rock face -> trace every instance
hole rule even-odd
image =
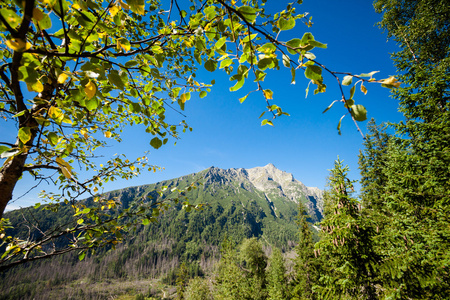
[[[255,193],[255,197],[262,194],[271,205],[273,210],[277,211],[277,202],[285,202],[287,201],[297,203],[301,200],[306,206],[313,221],[318,221],[322,219],[323,209],[323,191],[315,187],[307,187],[301,182],[295,179],[292,174],[279,170],[271,163],[263,167],[257,167],[249,169],[238,168],[236,169],[223,169],[212,167],[200,173],[205,172],[204,177],[205,187],[214,187],[214,191],[226,185],[235,187],[235,192],[239,193],[239,189],[243,189],[249,192]]]

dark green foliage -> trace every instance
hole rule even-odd
[[[377,269],[379,258],[373,249],[374,229],[368,221],[363,218],[360,205],[352,195],[354,191],[353,184],[347,177],[348,167],[342,165],[342,161],[337,160],[329,178],[329,190],[324,200],[327,204],[327,212],[324,219],[320,224],[321,228],[321,239],[317,245],[317,252],[322,258],[326,272],[322,273],[320,277],[320,282],[316,288],[323,298],[332,299],[346,298],[351,299],[376,299]]]
[[[188,270],[185,262],[183,262],[179,267],[177,271],[176,285],[177,289],[177,299],[178,299],[182,300],[184,297],[184,293],[188,284],[189,276]]]
[[[299,203],[298,207],[299,215],[298,213],[297,223],[299,228],[298,233],[299,238],[298,240],[298,244],[295,249],[297,255],[295,259],[294,272],[294,279],[292,283],[292,299],[317,299],[317,295],[313,290],[313,285],[317,283],[320,275],[320,255],[318,258],[314,246],[313,236],[310,225],[307,221],[307,213],[303,204]]]
[[[272,254],[269,260],[269,264],[268,268],[266,272],[267,284],[268,295],[267,300],[281,300],[288,299],[289,292],[288,285],[285,263],[282,253],[278,248],[274,247],[272,250]]]
[[[450,7],[445,0],[404,1],[400,0],[377,0],[374,5],[377,11],[383,13],[383,18],[379,25],[400,45],[401,50],[392,55],[403,87],[393,90],[393,95],[400,103],[400,111],[405,115],[405,121],[393,124],[394,134],[389,136],[372,124],[365,144],[366,149],[360,157],[363,189],[362,198],[367,209],[366,213],[378,226],[379,233],[375,249],[382,258],[379,270],[383,279],[381,293],[385,297],[405,299],[412,298],[424,299],[437,298],[446,298],[450,293],[450,227],[450,123]]]

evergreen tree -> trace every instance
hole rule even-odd
[[[218,273],[215,282],[215,287],[214,298],[220,300],[242,300],[246,298],[243,293],[245,277],[238,265],[237,256],[237,252],[231,241],[227,237],[222,244],[221,254],[222,254],[218,267]]]
[[[176,285],[177,287],[177,299],[184,299],[184,293],[188,284],[189,276],[188,268],[187,267],[185,262],[183,262],[179,267],[177,271]]]
[[[296,248],[296,254],[294,270],[294,277],[292,292],[292,299],[315,299],[317,298],[312,288],[319,278],[319,271],[320,263],[314,248],[314,242],[310,226],[307,220],[307,213],[304,205],[299,200],[299,212],[297,222],[299,229],[299,242]]]
[[[285,262],[280,249],[273,247],[271,256],[269,260],[269,264],[267,272],[267,277],[268,285],[267,283],[268,295],[268,300],[283,300],[288,299],[288,293]]]
[[[423,299],[448,297],[450,293],[450,226],[450,111],[449,95],[450,87],[450,7],[446,0],[420,0],[416,1],[394,0],[377,0],[374,5],[377,11],[383,13],[383,18],[379,25],[400,45],[401,50],[392,55],[403,86],[393,91],[393,95],[400,103],[400,111],[405,115],[405,121],[394,124],[395,134],[386,139],[386,137],[369,136],[361,161],[362,181],[364,205],[371,209],[370,214],[373,220],[383,221],[376,247],[383,261],[379,268],[383,279],[380,290],[384,296],[405,299],[416,298]]]
[[[184,294],[184,299],[187,300],[213,300],[212,296],[208,283],[208,279],[204,279],[199,277],[195,277],[189,281],[189,283]]]
[[[324,219],[321,223],[321,241],[316,245],[318,253],[326,263],[327,272],[321,275],[320,282],[314,288],[320,292],[322,298],[331,299],[341,298],[348,299],[376,299],[376,290],[377,278],[376,266],[379,262],[379,258],[373,249],[373,239],[375,233],[372,226],[363,218],[360,205],[352,195],[354,191],[353,182],[347,178],[348,166],[343,166],[342,161],[337,160],[329,178],[329,190],[324,200],[327,204],[327,211]]]
[[[240,267],[244,272],[246,287],[244,290],[246,299],[266,299],[266,279],[265,272],[267,264],[267,257],[263,251],[261,242],[256,238],[250,238],[243,241],[240,247],[240,251],[239,255],[240,259]]]

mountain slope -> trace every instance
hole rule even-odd
[[[200,183],[198,188],[187,192],[186,196],[192,204],[208,203],[204,210],[187,212],[181,208],[181,203],[174,205],[165,213],[159,217],[158,222],[143,226],[128,234],[126,241],[114,251],[107,249],[99,250],[95,256],[86,257],[84,261],[79,262],[75,254],[16,268],[4,275],[0,288],[5,294],[0,293],[0,299],[9,294],[25,300],[41,294],[43,299],[51,297],[44,283],[57,282],[62,288],[53,287],[61,296],[65,293],[69,283],[85,281],[95,284],[103,280],[118,280],[122,281],[139,280],[143,278],[163,278],[166,283],[174,283],[175,270],[181,261],[188,261],[191,274],[211,272],[220,255],[219,246],[226,236],[237,244],[243,239],[255,236],[261,238],[266,245],[273,245],[287,249],[292,248],[297,241],[297,226],[295,222],[299,200],[307,206],[312,222],[319,221],[322,216],[322,191],[316,188],[308,188],[290,174],[279,170],[271,164],[264,167],[258,167],[250,169],[223,169],[212,167],[200,172],[153,184],[127,188],[106,193],[106,197],[119,199],[125,209],[134,201],[145,199],[149,201],[159,201],[161,196],[156,192],[164,187],[169,191],[174,187],[183,188],[194,182]],[[43,211],[38,215],[46,220],[45,224],[55,224],[56,218],[50,213]],[[86,293],[92,293],[92,288],[79,286],[78,289],[87,289],[80,299],[89,299]],[[24,211],[9,213],[10,220],[14,222],[14,214],[20,216]],[[100,293],[92,294],[92,299],[99,297]],[[166,192],[163,197],[170,197],[170,192]],[[62,274],[72,274],[68,278]],[[35,291],[26,294],[22,291]],[[70,215],[70,209],[65,212]]]

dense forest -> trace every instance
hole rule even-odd
[[[81,263],[76,253],[19,266],[1,274],[3,292],[15,281],[24,282],[2,294],[1,299],[39,298],[106,299],[120,288],[124,299],[284,299],[448,299],[450,294],[450,42],[450,7],[445,0],[410,1],[390,0],[376,0],[373,6],[384,16],[379,25],[399,44],[400,50],[392,55],[402,86],[392,90],[393,97],[398,100],[405,121],[392,124],[378,124],[372,119],[359,158],[361,192],[355,196],[354,181],[347,176],[349,169],[338,159],[330,172],[324,199],[323,217],[319,220],[309,218],[310,210],[304,206],[306,201],[299,199],[294,214],[286,215],[281,223],[269,223],[270,211],[262,210],[260,204],[251,202],[212,206],[189,214],[181,209],[181,202],[156,223],[146,227],[138,226],[131,240],[115,247],[109,246],[99,249],[95,255],[87,255]],[[320,229],[318,234],[308,221],[314,220]],[[159,268],[148,268],[149,262]],[[266,228],[268,233],[264,236],[262,228]]]

